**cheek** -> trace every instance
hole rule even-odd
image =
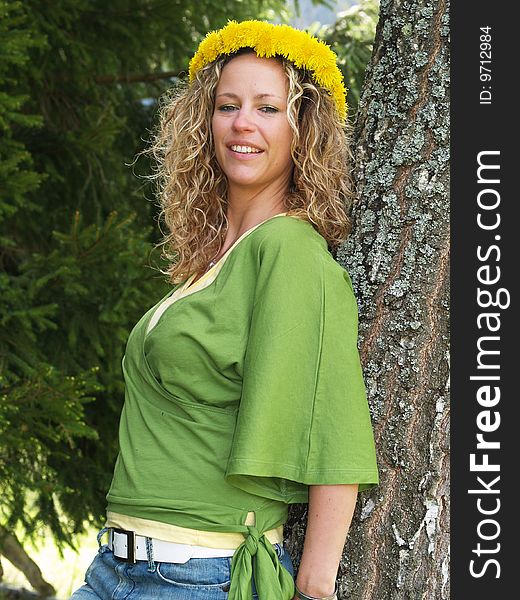
[[[219,132],[218,123],[214,116],[213,115],[211,122],[211,130],[213,138],[216,141],[219,137]]]
[[[292,141],[293,137],[292,130],[285,131],[283,136],[280,140],[280,146],[279,146],[282,151],[283,156],[284,160],[292,163],[291,148]]]
[[[213,148],[218,162],[220,163],[220,158],[222,153],[221,150],[221,146],[220,142],[222,138],[222,129],[219,125],[218,119],[213,116],[211,123],[211,127],[213,142]]]

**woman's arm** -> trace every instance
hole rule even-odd
[[[305,537],[303,553],[296,581],[297,588],[307,595],[319,598],[331,595],[334,591],[338,568],[357,499],[358,484],[346,484],[344,485],[314,485],[309,487],[308,521]]]

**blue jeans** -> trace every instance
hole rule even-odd
[[[97,555],[87,570],[85,577],[85,584],[72,595],[71,600],[154,600],[158,598],[168,600],[227,600],[230,581],[231,558],[192,558],[184,564],[138,561],[134,564],[129,564],[115,557],[107,545],[101,545]],[[274,545],[281,564],[294,576],[292,560],[281,544]],[[253,600],[257,599],[256,590],[253,581]]]

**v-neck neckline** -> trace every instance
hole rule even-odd
[[[240,236],[233,243],[219,259],[213,263],[211,267],[206,270],[194,283],[193,280],[197,273],[191,275],[182,287],[183,291],[187,291],[196,286],[208,276],[216,269],[220,270],[224,262],[234,249],[242,240],[259,227],[265,223],[275,218],[288,215],[284,212],[272,216],[249,228]]]
[[[271,216],[245,231],[214,264],[198,279],[192,283],[196,274],[192,274],[184,283],[180,285],[170,294],[165,299],[155,310],[148,321],[145,328],[145,337],[152,331],[168,308],[177,301],[190,295],[206,288],[216,279],[226,261],[242,240],[262,225],[271,220],[283,216],[287,216],[286,212]]]

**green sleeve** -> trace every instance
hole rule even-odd
[[[348,274],[334,260],[327,250],[325,240],[306,223],[297,222],[283,228],[283,235],[266,236],[258,245],[258,268],[255,299],[244,366],[243,387],[236,428],[226,475],[230,483],[249,492],[287,502],[306,502],[308,485],[358,483],[361,490],[378,484],[378,477],[372,428],[357,347],[357,306]],[[282,233],[278,225],[271,233]]]

